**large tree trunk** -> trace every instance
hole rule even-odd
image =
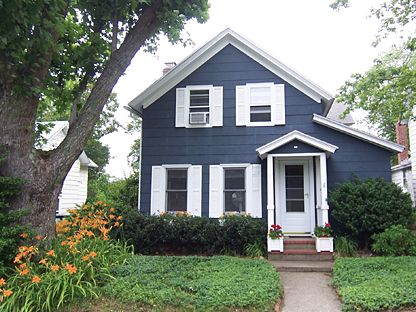
[[[13,82],[9,82],[0,75],[0,155],[5,152],[6,159],[0,163],[0,175],[5,175],[22,178],[25,183],[20,196],[16,197],[11,206],[13,210],[25,208],[29,210],[29,214],[24,218],[25,222],[30,224],[37,233],[51,237],[55,236],[55,213],[58,202],[58,198],[64,180],[72,165],[79,156],[89,137],[113,88],[130,63],[132,58],[146,42],[146,40],[157,32],[160,26],[160,22],[157,17],[157,11],[161,4],[161,0],[157,0],[144,10],[136,24],[126,36],[119,49],[114,51],[101,75],[97,80],[84,106],[76,120],[71,120],[71,124],[67,135],[61,144],[55,150],[44,152],[34,149],[35,138],[34,127],[39,99],[31,93],[34,88],[27,91],[25,96],[18,96]],[[39,83],[43,81],[47,74],[50,58],[43,65],[36,76]]]

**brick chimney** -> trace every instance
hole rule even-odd
[[[398,154],[398,158],[399,164],[403,161],[408,159],[408,149],[409,145],[408,140],[408,132],[407,121],[398,121],[396,124],[396,141],[397,143],[402,145],[405,147],[404,151]]]
[[[163,70],[163,75],[167,74],[168,72],[176,66],[176,62],[166,62],[165,64],[165,68]]]

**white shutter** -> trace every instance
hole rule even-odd
[[[245,126],[247,123],[248,118],[247,113],[246,92],[247,94],[246,86],[236,86],[236,125],[239,126]]]
[[[246,187],[247,197],[246,212],[253,217],[258,218],[262,218],[262,204],[261,181],[261,164],[254,164],[247,167],[246,172]]]
[[[188,176],[187,199],[187,212],[194,216],[201,216],[202,189],[202,166],[191,166],[188,170]]]
[[[285,97],[284,84],[277,84],[279,85],[274,85],[274,87],[272,91],[272,109],[273,123],[276,125],[284,125],[285,123]]]
[[[223,126],[223,88],[222,86],[220,87],[214,87],[211,89],[212,95],[212,107],[210,119],[210,122],[212,126]]]
[[[152,166],[151,189],[151,215],[158,215],[163,212],[165,212],[165,205],[166,183],[166,169],[161,166]]]
[[[177,88],[176,91],[176,108],[175,123],[175,127],[185,127],[186,125],[186,120],[187,116],[186,111],[186,99],[187,95],[186,88]]]
[[[223,168],[218,165],[211,165],[209,175],[209,218],[220,218],[224,211],[223,204]]]

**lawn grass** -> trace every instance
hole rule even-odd
[[[333,283],[337,288],[343,302],[343,311],[389,311],[407,308],[416,307],[416,257],[367,257],[363,258],[341,258],[336,260],[333,269]]]
[[[141,256],[136,256],[125,265],[116,268],[114,272],[115,280],[103,288],[101,298],[92,302],[86,311],[146,311],[150,310],[157,311],[273,311],[275,305],[282,292],[278,274],[271,264],[264,260],[223,256],[207,257]],[[79,306],[77,311],[83,311]]]

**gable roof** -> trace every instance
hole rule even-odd
[[[288,67],[243,37],[232,30],[227,28],[194,52],[186,58],[166,74],[159,79],[130,102],[127,104],[131,109],[137,113],[150,105],[202,65],[218,52],[228,45],[232,45],[284,80],[310,97],[318,103],[323,103],[325,115],[328,112],[335,98],[326,91],[303,76]]]
[[[274,140],[256,149],[256,151],[261,159],[265,158],[269,152],[286,144],[294,140],[298,140],[312,146],[322,150],[328,154],[333,154],[339,147],[329,143],[306,134],[297,130],[295,130]]]
[[[329,119],[320,115],[314,114],[313,117],[313,121],[318,124],[322,125],[335,130],[357,138],[394,152],[403,152],[404,146],[381,138],[370,134],[360,130],[355,129],[345,125],[340,122]]]

